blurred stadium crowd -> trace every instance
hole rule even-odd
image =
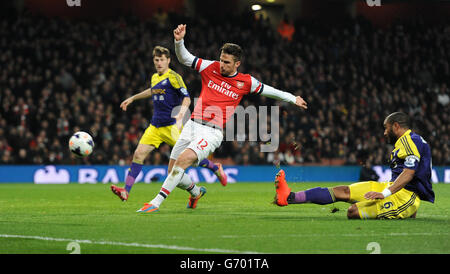
[[[245,165],[278,164],[386,164],[392,147],[385,144],[383,133],[383,121],[386,115],[395,111],[403,111],[410,114],[414,122],[413,129],[424,137],[432,147],[433,165],[450,165],[449,137],[450,29],[448,24],[429,25],[418,19],[408,24],[396,24],[386,29],[378,29],[362,19],[351,19],[331,26],[315,22],[295,21],[292,40],[284,39],[267,19],[256,18],[250,14],[239,15],[228,20],[187,18],[174,14],[158,14],[148,20],[126,17],[98,21],[92,20],[67,20],[25,14],[0,18],[0,62],[2,67],[0,77],[0,164],[113,164],[128,165],[141,135],[148,125],[152,112],[152,100],[142,100],[134,103],[126,113],[118,107],[122,100],[148,87],[150,78],[153,73],[152,50],[155,45],[161,45],[173,50],[173,28],[180,23],[187,23],[188,29],[185,45],[193,54],[208,59],[217,59],[223,42],[235,42],[243,47],[245,55],[240,71],[250,74],[262,82],[303,97],[308,103],[308,111],[302,111],[292,106],[260,96],[248,96],[240,103],[245,107],[249,105],[280,105],[280,149],[273,153],[259,153],[259,142],[242,141],[224,142],[213,156],[230,163]],[[67,142],[71,134],[78,130],[87,131],[93,136],[96,144],[93,155],[84,159],[75,159],[68,151]],[[201,84],[199,75],[194,71],[179,64],[173,52],[171,67],[182,75],[193,99],[199,95]],[[167,164],[171,147],[163,145],[145,161],[145,164]]]

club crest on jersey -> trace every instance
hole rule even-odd
[[[237,84],[236,84],[238,89],[242,89],[244,86],[244,82],[238,81],[237,80]]]

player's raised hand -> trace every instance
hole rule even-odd
[[[296,105],[305,109],[307,109],[307,104],[305,100],[300,96],[296,96],[296,103],[295,103]]]
[[[125,100],[120,104],[120,109],[121,107],[123,111],[126,111],[127,110],[127,106],[133,102],[133,100],[130,96],[130,98],[128,98]]]
[[[175,40],[178,41],[182,40],[184,37],[186,33],[186,24],[179,24],[176,29],[173,31]]]

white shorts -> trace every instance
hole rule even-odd
[[[195,122],[189,119],[183,127],[182,131],[171,152],[170,158],[176,160],[181,153],[187,148],[192,149],[197,155],[198,160],[194,164],[194,166],[198,166],[201,161],[206,158],[217,149],[220,145],[223,139],[223,133],[221,129],[215,128]]]

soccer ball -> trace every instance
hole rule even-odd
[[[69,141],[69,148],[72,153],[77,157],[85,157],[91,154],[93,150],[94,146],[94,142],[92,138],[88,133],[81,131],[74,133],[71,137]]]

